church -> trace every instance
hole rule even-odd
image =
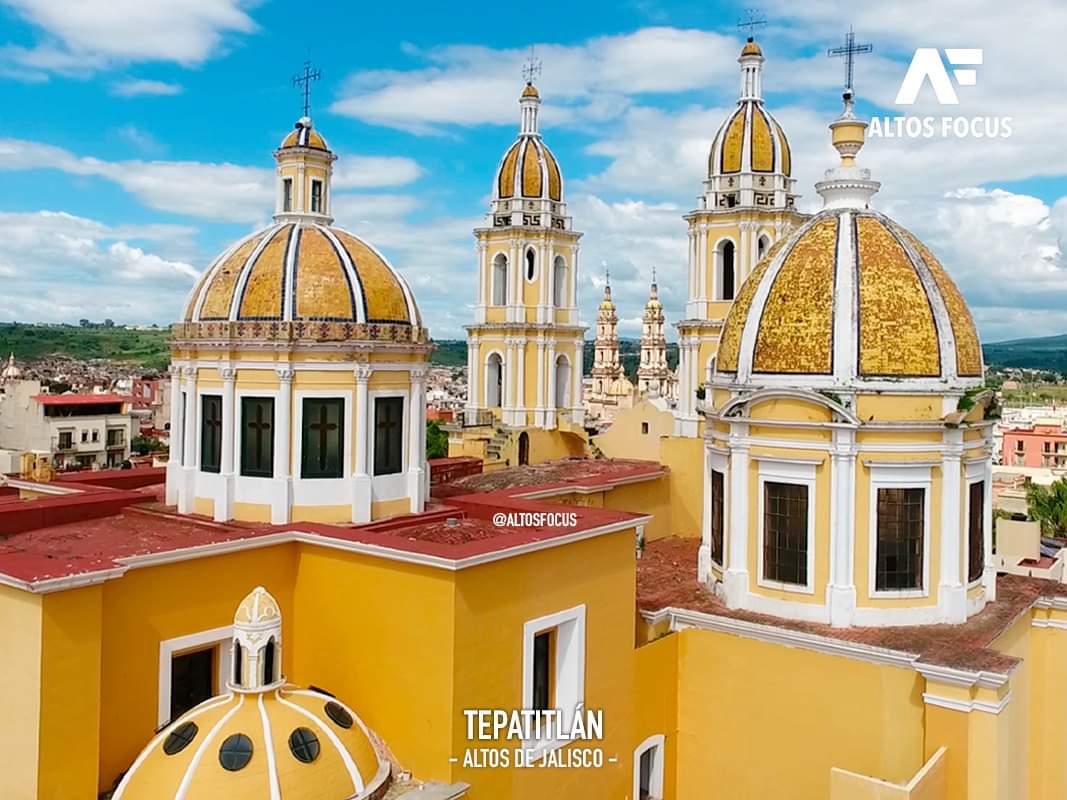
[[[518,86],[519,132],[497,165],[485,223],[476,229],[475,315],[468,328],[469,397],[450,433],[451,459],[426,459],[426,371],[433,345],[403,268],[330,215],[334,151],[306,114],[277,147],[274,221],[234,243],[205,268],[172,331],[172,449],[166,466],[62,479],[0,478],[0,704],[5,710],[0,796],[14,800],[450,800],[790,798],[801,800],[1049,800],[1066,796],[1067,587],[1057,580],[997,570],[991,500],[991,434],[996,414],[973,317],[948,271],[927,244],[876,208],[881,178],[862,165],[867,123],[856,113],[851,85],[827,135],[838,155],[816,186],[822,209],[801,214],[789,140],[763,99],[764,50],[751,38],[741,46],[739,100],[709,141],[696,208],[678,223],[688,234],[688,284],[676,381],[665,363],[666,316],[652,274],[635,385],[619,372],[617,314],[607,281],[596,324],[590,408],[614,421],[603,431],[590,424],[582,394],[585,330],[578,315],[580,221],[568,215],[562,167],[542,137],[538,86]]]

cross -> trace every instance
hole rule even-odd
[[[315,81],[321,79],[321,70],[316,69],[312,70],[310,61],[305,61],[303,74],[294,76],[292,80],[294,87],[302,87],[303,99],[303,117],[309,116],[310,102],[310,84]]]
[[[854,57],[858,54],[865,54],[873,51],[873,46],[868,43],[856,45],[852,26],[846,36],[844,47],[829,48],[827,52],[827,57],[845,57],[846,73],[845,92],[851,94],[852,90]]]
[[[320,412],[319,421],[314,423],[310,424],[309,428],[313,431],[317,431],[319,439],[319,470],[325,471],[327,463],[327,452],[329,433],[337,429],[339,425],[328,421],[328,409],[325,404],[320,407]]]
[[[254,431],[255,435],[255,446],[256,456],[255,460],[257,467],[262,468],[264,438],[264,434],[272,428],[270,421],[264,419],[264,404],[256,403],[256,420],[248,423],[248,427]]]
[[[212,403],[206,404],[210,413],[204,420],[209,432],[209,439],[211,446],[210,450],[214,453],[215,445],[219,441],[222,422],[219,416],[219,404]]]
[[[652,283],[655,284],[656,282],[656,269],[654,265],[652,268]]]
[[[610,270],[605,263],[605,280],[606,286],[610,287]]]
[[[751,8],[746,10],[747,18],[739,20],[737,27],[743,29],[748,27],[748,35],[749,41],[752,41],[757,28],[767,25],[767,21],[765,16],[760,15],[758,9]]]
[[[524,64],[522,70],[523,77],[527,83],[532,83],[534,78],[540,76],[542,71],[542,64],[541,60],[535,57],[535,48],[531,44],[529,55]]]

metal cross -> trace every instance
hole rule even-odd
[[[846,66],[846,73],[845,92],[851,93],[853,86],[854,55],[873,52],[873,45],[868,43],[856,45],[852,26],[846,36],[844,47],[829,48],[827,52],[827,57],[844,57]]]
[[[654,265],[652,268],[652,283],[655,284],[656,282],[656,269]]]
[[[337,423],[329,422],[329,413],[327,405],[324,404],[320,406],[320,417],[318,422],[310,423],[309,428],[313,431],[317,431],[319,440],[319,470],[325,471],[327,464],[328,449],[330,433],[338,429]]]
[[[524,63],[522,70],[523,77],[527,83],[532,83],[535,78],[540,76],[542,71],[542,64],[541,60],[535,57],[535,48],[531,44],[528,58]]]
[[[310,61],[305,61],[303,74],[294,76],[292,80],[294,87],[302,88],[303,98],[303,117],[309,116],[310,104],[310,84],[315,81],[321,79],[321,70],[316,69],[312,70]]]
[[[754,37],[757,27],[767,26],[767,19],[759,13],[759,9],[751,8],[746,10],[747,18],[739,20],[737,27],[743,29],[748,27],[748,34],[750,41]]]

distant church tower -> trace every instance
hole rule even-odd
[[[782,127],[766,109],[762,96],[762,68],[764,60],[760,46],[750,37],[740,53],[741,79],[738,106],[717,131],[710,150],[704,193],[698,198],[698,208],[685,217],[689,226],[689,274],[686,318],[679,323],[679,400],[676,415],[676,434],[687,436],[698,435],[699,418],[696,412],[696,391],[707,379],[711,362],[717,351],[722,324],[740,286],[769,248],[803,217],[795,209],[794,181],[791,177],[791,151]]]
[[[619,342],[617,332],[618,319],[615,305],[611,297],[610,274],[606,278],[603,300],[599,307],[594,345],[595,351],[594,360],[591,372],[592,376],[592,398],[598,398],[602,400],[614,381],[622,375],[619,354]]]
[[[639,394],[643,395],[651,392],[665,398],[671,398],[673,380],[668,367],[665,332],[665,316],[662,304],[658,297],[658,289],[654,269],[649,296],[642,317],[642,334],[639,366],[637,372]]]
[[[520,134],[502,158],[494,180],[491,205],[485,227],[475,229],[478,257],[478,286],[475,301],[475,324],[468,327],[468,398],[466,410],[468,424],[498,422],[511,427],[557,428],[567,421],[579,427],[585,421],[582,399],[582,358],[585,328],[578,325],[577,272],[580,233],[574,230],[566,209],[561,172],[554,156],[541,138],[538,117],[541,98],[532,81],[528,81],[520,95]]]

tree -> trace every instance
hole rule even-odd
[[[158,438],[139,435],[134,437],[131,443],[131,450],[140,455],[145,455],[151,452],[162,450],[166,448]]]
[[[1031,482],[1027,487],[1027,502],[1030,519],[1040,522],[1041,531],[1044,536],[1061,537],[1067,536],[1067,479],[1059,479],[1046,487]]]
[[[440,426],[436,420],[431,420],[427,422],[426,431],[427,459],[448,457],[448,435]]]

